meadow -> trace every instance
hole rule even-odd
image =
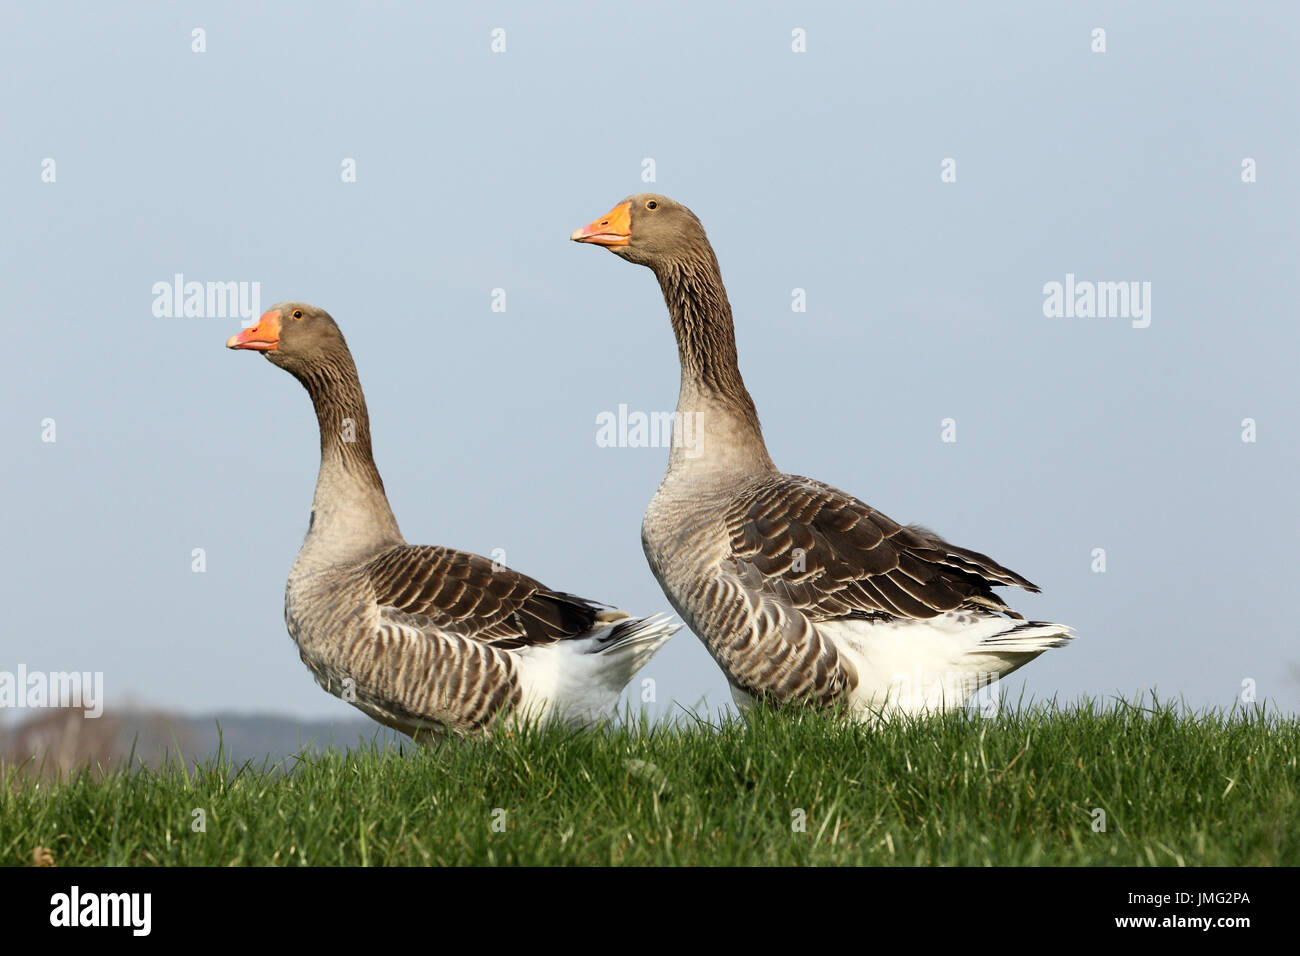
[[[749,719],[714,723],[689,717],[661,725],[635,719],[597,732],[537,726],[430,750],[388,745],[304,753],[280,765],[235,764],[223,757],[188,766],[174,760],[154,768],[101,768],[43,781],[21,764],[4,768],[0,797],[0,863],[7,865],[554,865],[1292,865],[1300,864],[1300,720],[1259,708],[1193,713],[1174,704],[1117,701],[1009,707],[990,719],[964,712],[867,728],[804,710],[758,711]]]

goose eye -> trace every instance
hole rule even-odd
[[[295,310],[293,314],[293,319],[301,319],[303,315],[302,310]]]
[[[646,204],[646,208],[649,210],[653,210],[657,208],[658,204],[656,200],[649,200]]]

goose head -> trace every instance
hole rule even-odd
[[[708,244],[704,229],[699,220],[689,208],[663,195],[644,193],[626,198],[605,215],[571,234],[570,238],[576,242],[603,246],[628,261],[654,268],[669,262],[696,258]]]
[[[260,351],[271,362],[291,372],[326,363],[333,356],[346,349],[345,341],[337,325],[330,315],[322,309],[300,302],[288,302],[275,305],[261,316],[257,323],[230,337],[226,343],[227,348]]]

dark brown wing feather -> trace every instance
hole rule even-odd
[[[1020,619],[991,588],[996,585],[1014,585],[1036,592],[1038,587],[985,555],[949,544],[926,528],[900,525],[853,497],[815,480],[782,474],[765,481],[736,500],[727,518],[733,557],[745,578],[746,566],[763,577],[763,589],[781,597],[815,621],[846,617],[930,618],[961,607],[997,612]]]
[[[494,569],[492,561],[477,555],[434,546],[402,546],[385,551],[364,565],[363,572],[373,587],[377,603],[403,622],[468,637],[502,649],[545,644],[584,635],[596,622],[602,606],[573,595],[551,590],[535,580],[505,567]]]

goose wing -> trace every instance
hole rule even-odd
[[[985,555],[949,544],[936,534],[922,527],[901,525],[848,494],[823,483],[799,476],[780,475],[766,479],[737,498],[726,515],[734,569],[746,587],[777,599],[816,621],[853,617],[931,618],[946,612],[963,608],[1021,618],[991,588],[1011,584],[1036,593],[1036,585]]]
[[[475,554],[434,546],[400,546],[381,553],[361,568],[383,615],[395,622],[467,638],[504,650],[531,645],[543,645],[586,635],[599,622],[626,616],[578,596],[549,589],[536,580]]]

